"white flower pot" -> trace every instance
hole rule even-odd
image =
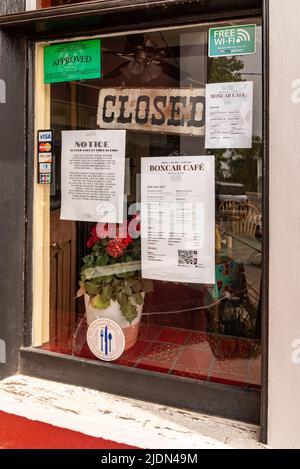
[[[137,340],[142,313],[143,309],[143,305],[137,305],[133,299],[132,304],[137,306],[137,310],[138,314],[135,320],[130,324],[126,319],[122,313],[119,303],[116,301],[111,300],[110,306],[105,309],[97,309],[92,306],[90,302],[90,296],[87,294],[85,294],[85,302],[87,323],[89,327],[92,322],[98,319],[106,318],[112,320],[118,324],[123,331],[125,338],[125,351],[133,347]],[[142,295],[145,296],[144,292]]]

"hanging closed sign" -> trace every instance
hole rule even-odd
[[[148,89],[136,88],[110,88],[100,90],[97,122],[99,127],[105,129],[121,129],[157,132],[172,134],[181,134],[196,136],[204,136],[205,114],[205,89],[201,88],[173,89],[165,88]]]

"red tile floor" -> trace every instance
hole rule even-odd
[[[261,361],[260,344],[257,340],[244,339],[182,329],[152,325],[141,325],[138,340],[135,346],[126,352],[115,363],[121,365],[150,370],[197,380],[201,380],[225,384],[255,388],[260,388],[260,373]],[[60,353],[71,354],[89,359],[96,359],[90,351],[84,339],[81,344],[76,346],[76,351],[70,346],[60,346],[54,343],[45,344],[42,348]],[[81,337],[86,337],[81,332]]]

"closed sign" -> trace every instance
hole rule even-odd
[[[181,134],[197,136],[204,136],[205,114],[205,88],[172,89],[160,88],[153,89],[129,88],[111,88],[100,90],[97,122],[100,128],[107,129],[119,129],[136,130],[150,132],[159,132],[171,134]]]

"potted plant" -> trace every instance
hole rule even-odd
[[[121,225],[111,226],[99,224],[92,227],[87,246],[91,250],[89,254],[83,258],[83,266],[81,272],[80,289],[77,296],[84,295],[85,299],[87,325],[100,318],[112,319],[122,328],[125,336],[125,350],[133,347],[137,340],[144,302],[146,293],[152,291],[152,281],[142,279],[140,270],[141,246],[140,237],[131,237],[128,233],[128,226]],[[136,216],[133,222],[137,232],[140,228],[138,220]]]

